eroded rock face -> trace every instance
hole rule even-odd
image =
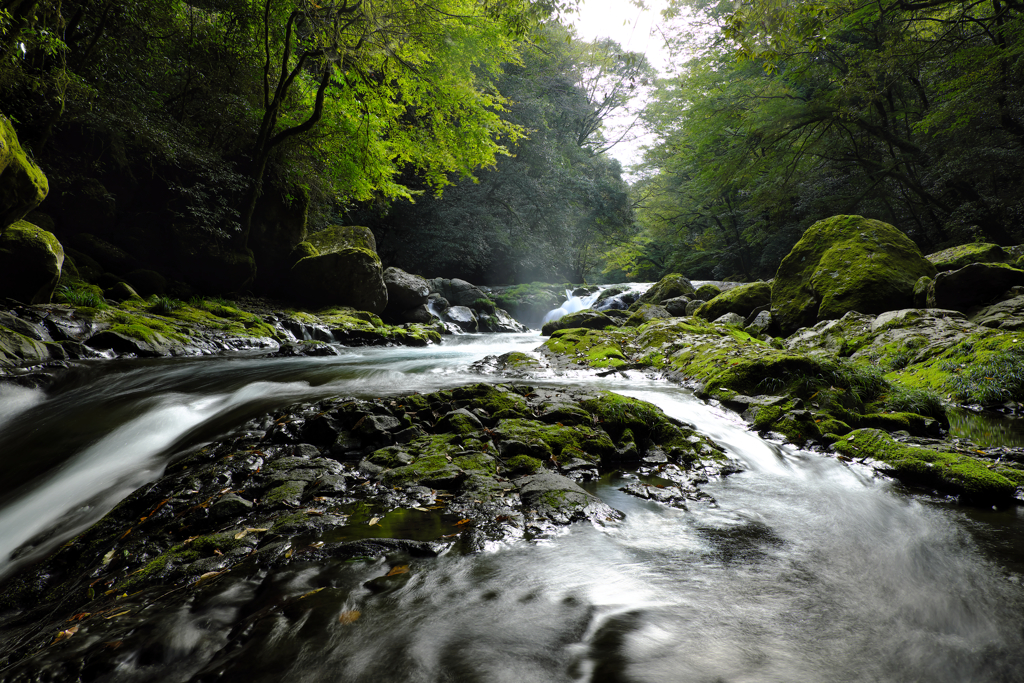
[[[389,313],[412,309],[426,304],[430,291],[425,279],[417,275],[408,273],[396,267],[389,267],[383,271],[383,278],[388,294],[388,302],[387,309]]]
[[[922,256],[916,245],[895,227],[879,221],[856,216],[841,215],[817,222],[809,228],[782,262],[772,286],[772,304],[777,322],[785,335],[822,320],[836,319],[851,311],[872,314],[912,307],[914,287],[921,276],[935,276],[935,266]]]
[[[363,248],[344,248],[337,251],[304,258],[297,262],[290,271],[292,294],[302,303],[316,306],[331,305],[341,305],[375,313],[381,313],[387,305],[388,297],[380,261],[376,253]]]
[[[48,303],[59,279],[64,261],[64,250],[55,236],[26,221],[18,221],[6,229],[0,236],[0,295],[28,304]]]
[[[1024,271],[1006,265],[981,263],[973,263],[957,270],[939,273],[929,285],[927,299],[929,307],[950,309],[966,312],[975,307],[986,304],[1013,287],[1024,285]]]
[[[9,119],[0,114],[0,235],[9,226],[21,220],[45,199],[49,188],[46,176],[26,155],[19,142],[15,131]]]

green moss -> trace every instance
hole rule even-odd
[[[614,445],[606,432],[579,426],[567,426],[551,425],[525,419],[504,419],[499,424],[500,433],[506,438],[526,443],[537,442],[543,443],[557,459],[565,448],[571,447],[600,457],[614,453]]]
[[[693,296],[695,291],[689,280],[683,275],[676,273],[671,273],[663,277],[641,296],[637,303],[644,304],[657,304],[665,300],[685,295]]]
[[[543,469],[543,462],[535,458],[525,455],[518,455],[511,458],[507,461],[506,466],[510,473],[516,475],[525,475],[537,473]]]
[[[612,368],[626,365],[628,361],[620,345],[621,338],[617,332],[608,332],[601,330],[576,329],[557,330],[544,344],[544,348],[555,354],[566,357],[581,365],[597,368]]]
[[[987,243],[974,243],[955,246],[932,254],[925,257],[940,271],[947,271],[956,270],[973,263],[999,263],[1006,260],[1007,254],[999,245]]]
[[[980,504],[995,504],[1009,502],[1016,488],[1015,483],[993,470],[984,462],[965,455],[945,453],[928,449],[903,445],[878,429],[859,429],[840,439],[833,446],[836,451],[851,458],[862,458],[869,457],[885,463],[893,476],[909,484],[931,487],[943,492],[962,496],[965,501]]]
[[[488,475],[493,475],[497,473],[497,463],[493,457],[482,453],[475,452],[453,458],[452,464],[464,471],[472,471]]]
[[[503,418],[518,417],[526,417],[531,414],[525,399],[509,387],[505,385],[493,385],[481,383],[451,390],[451,395],[459,407],[476,408],[481,408],[493,417]]]
[[[383,473],[382,480],[385,485],[392,486],[403,486],[415,484],[426,484],[436,487],[448,487],[456,485],[465,478],[465,473],[451,462],[445,455],[428,455],[417,459],[413,463],[392,469]]]
[[[772,293],[771,286],[764,282],[755,282],[736,287],[726,291],[704,304],[694,314],[709,321],[714,320],[727,313],[734,313],[745,317],[758,307],[770,305]]]

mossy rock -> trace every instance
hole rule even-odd
[[[497,431],[502,439],[526,443],[542,443],[557,461],[564,450],[571,447],[577,451],[587,454],[587,458],[596,462],[602,457],[607,457],[615,453],[615,448],[608,434],[604,431],[583,426],[565,426],[546,424],[532,420],[520,419],[507,419],[500,422]]]
[[[350,248],[363,249],[376,253],[376,245],[374,235],[369,228],[361,226],[340,226],[334,225],[307,236],[305,242],[314,248],[318,255],[334,253]]]
[[[11,367],[22,364],[42,362],[50,359],[51,354],[48,345],[0,325],[0,368]]]
[[[625,365],[629,362],[614,332],[574,328],[555,331],[541,349],[553,357],[595,368],[613,368]]]
[[[623,324],[623,326],[632,327],[639,327],[654,320],[670,318],[675,317],[665,307],[654,304],[640,304],[636,309]]]
[[[48,181],[45,175],[34,162],[28,158],[21,146],[11,121],[0,114],[0,236],[6,231],[7,227],[21,220],[45,199],[48,193]]]
[[[376,314],[384,310],[388,300],[380,259],[374,251],[364,248],[348,247],[325,253],[318,247],[321,252],[319,256],[309,256],[298,261],[289,271],[290,289],[293,296],[304,305],[317,306],[336,305],[349,306]]]
[[[49,303],[60,277],[64,258],[63,247],[54,235],[26,221],[19,220],[0,234],[0,294],[27,304]]]
[[[771,304],[772,292],[771,286],[761,281],[735,287],[718,295],[697,309],[695,315],[710,321],[715,320],[727,313],[734,313],[746,319],[754,310]]]
[[[928,255],[925,258],[932,263],[938,272],[956,270],[972,263],[1001,263],[1007,260],[1008,255],[1000,245],[986,243],[973,243],[948,248]]]
[[[982,505],[1002,504],[1009,503],[1016,491],[1016,484],[1004,476],[994,471],[983,461],[962,454],[946,453],[900,443],[879,429],[858,429],[845,436],[834,444],[833,448],[843,455],[854,459],[871,458],[883,464],[878,469],[910,485],[933,488],[941,492],[959,496],[966,502]]]
[[[709,283],[705,283],[696,289],[694,298],[708,302],[722,293],[722,290],[716,285]]]
[[[914,286],[921,276],[935,276],[935,267],[923,257],[915,244],[892,225],[859,216],[840,215],[817,222],[809,228],[781,263],[772,286],[773,314],[785,335],[819,321],[840,318],[849,311],[872,314],[912,307]]]
[[[692,296],[695,291],[689,279],[679,273],[673,273],[665,276],[640,297],[638,303],[658,304],[665,300],[685,295]]]
[[[542,328],[541,334],[548,337],[556,330],[571,328],[604,329],[609,326],[616,326],[617,322],[602,312],[588,309],[566,315],[556,320],[545,323]]]

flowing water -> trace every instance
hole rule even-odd
[[[141,612],[118,652],[118,664],[102,681],[154,681],[609,682],[1024,681],[1024,517],[1020,510],[971,510],[906,492],[829,457],[762,441],[733,416],[705,404],[678,387],[638,376],[629,379],[549,378],[543,382],[592,384],[649,400],[713,437],[748,469],[705,487],[718,504],[691,503],[689,511],[664,507],[620,493],[621,480],[609,477],[592,486],[595,493],[626,514],[624,521],[604,525],[578,524],[545,538],[492,547],[487,552],[411,560],[408,573],[390,577],[386,559],[293,566],[253,580],[227,576],[172,607]],[[0,572],[11,572],[95,520],[128,491],[157,476],[174,456],[272,408],[331,395],[374,396],[431,390],[481,380],[468,366],[483,355],[535,348],[536,335],[466,335],[426,349],[350,349],[341,357],[285,359],[246,357],[100,364],[74,374],[49,392],[6,388],[0,395],[0,457],[6,470],[0,502]]]

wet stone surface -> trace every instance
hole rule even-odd
[[[472,552],[491,542],[513,541],[545,534],[558,525],[581,521],[612,523],[623,516],[578,485],[609,472],[636,473],[655,484],[636,482],[623,487],[628,493],[673,507],[714,502],[697,487],[713,478],[739,470],[718,445],[648,403],[606,392],[478,384],[433,393],[371,400],[333,398],[252,419],[232,435],[174,461],[161,479],[133,493],[99,522],[38,565],[8,580],[0,589],[0,665],[14,663],[51,644],[77,614],[80,629],[89,629],[91,614],[107,614],[141,595],[149,604],[220,581],[248,580],[296,562],[333,561],[398,553],[430,557],[454,548]]]

